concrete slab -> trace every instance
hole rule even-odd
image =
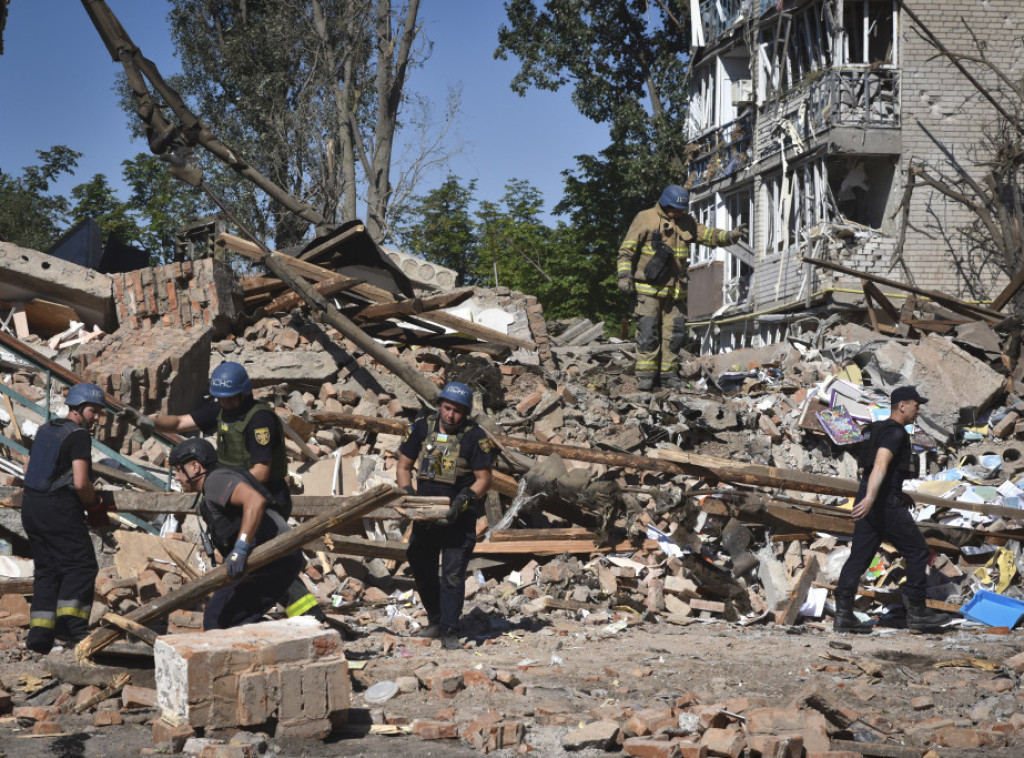
[[[13,301],[27,301],[39,298],[71,307],[88,327],[97,325],[106,331],[113,331],[117,326],[113,297],[112,279],[106,275],[76,264],[70,263],[38,251],[0,241],[0,300]]]

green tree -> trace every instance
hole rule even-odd
[[[0,239],[28,248],[45,251],[58,239],[68,219],[70,204],[64,196],[49,194],[50,186],[62,174],[72,174],[82,154],[64,146],[55,146],[48,150],[36,150],[40,164],[25,167],[20,177],[15,177],[0,170]]]
[[[688,0],[666,0],[653,4],[645,0],[548,0],[540,4],[531,0],[508,0],[505,4],[508,22],[500,28],[496,58],[517,57],[521,67],[510,86],[521,95],[531,87],[553,91],[571,87],[573,101],[582,115],[609,128],[610,145],[596,155],[577,155],[575,168],[565,172],[565,192],[554,212],[569,215],[571,245],[582,252],[570,259],[585,262],[589,286],[599,289],[587,301],[607,323],[626,315],[628,303],[615,294],[615,254],[632,216],[652,203],[666,184],[685,182],[684,140],[687,90],[685,83],[689,43]]]
[[[481,283],[474,272],[478,243],[475,226],[470,210],[477,184],[473,179],[463,186],[458,178],[450,174],[441,185],[423,196],[414,198],[407,212],[402,215],[399,228],[403,244],[412,252],[422,256],[427,260],[454,270],[459,274],[458,285]]]
[[[72,224],[77,224],[87,217],[92,218],[100,227],[104,243],[115,241],[125,245],[141,246],[142,231],[137,223],[136,214],[130,206],[119,199],[104,174],[95,174],[89,181],[77,185],[72,189],[70,194],[74,204],[71,209]]]
[[[197,219],[214,212],[211,202],[200,190],[186,186],[171,175],[165,164],[154,155],[139,152],[135,157],[122,162],[122,177],[130,192],[127,204],[140,215],[139,245],[163,263],[175,260],[174,236],[179,228]]]
[[[358,199],[365,198],[367,228],[376,239],[384,238],[392,208],[410,193],[422,167],[443,154],[443,137],[456,113],[457,101],[450,101],[438,127],[422,100],[417,102],[406,89],[410,72],[422,61],[428,49],[418,21],[419,0],[365,0],[173,0],[169,22],[184,72],[173,81],[214,133],[236,149],[277,184],[308,203],[330,222],[356,219]],[[257,233],[274,237],[279,248],[300,241],[308,231],[308,224],[273,206],[231,174],[212,180],[230,198],[234,198]],[[400,171],[393,170],[395,140],[400,128],[420,134],[409,138],[413,150]]]

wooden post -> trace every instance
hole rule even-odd
[[[255,548],[247,563],[245,574],[249,574],[335,529],[357,519],[400,496],[400,491],[385,485],[381,485],[348,500],[345,504],[282,534]],[[226,566],[222,565],[210,571],[201,578],[188,582],[177,590],[137,608],[125,616],[127,620],[142,624],[160,617],[208,595],[234,581],[228,576]],[[78,660],[86,659],[113,643],[122,632],[114,629],[97,629],[79,643],[75,650]]]

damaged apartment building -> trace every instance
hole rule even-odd
[[[997,113],[973,84],[921,34],[924,27],[956,55],[977,54],[976,39],[1002,70],[1019,79],[1022,70],[1024,6],[1019,0],[930,0],[908,6],[900,0],[702,0],[691,4],[693,42],[688,130],[688,178],[692,213],[702,224],[729,229],[746,222],[751,230],[747,243],[723,249],[696,248],[691,254],[688,316],[692,332],[704,353],[768,344],[782,339],[793,320],[864,301],[860,280],[802,261],[808,256],[967,299],[984,299],[1007,279],[1000,267],[977,260],[957,233],[972,217],[966,208],[921,183],[913,189],[907,209],[902,208],[910,163],[953,174],[962,169],[978,176],[985,132],[997,121]],[[993,81],[983,70],[977,75],[982,87]]]

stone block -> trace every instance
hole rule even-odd
[[[153,742],[156,747],[167,752],[176,753],[181,752],[187,740],[195,736],[195,730],[188,724],[176,726],[162,719],[156,719],[153,723]]]
[[[708,755],[724,758],[738,758],[746,747],[746,739],[740,730],[713,727],[706,730],[701,738],[700,744],[707,748]]]
[[[128,684],[122,689],[121,696],[122,706],[126,708],[136,708],[155,707],[157,704],[157,691],[151,688],[140,687]]]
[[[313,719],[299,718],[279,721],[275,733],[275,738],[279,739],[284,738],[311,739],[322,740],[329,736],[333,730],[331,719]]]
[[[278,710],[281,719],[304,717],[304,708],[322,718],[328,718],[329,706],[339,710],[348,709],[347,665],[340,651],[340,637],[336,631],[322,628],[313,618],[298,617],[196,634],[167,635],[159,638],[154,648],[159,706],[196,727],[223,727],[264,722],[267,714]],[[307,693],[303,694],[304,667],[309,667]],[[332,667],[339,670],[327,675]]]
[[[571,751],[593,749],[606,751],[611,749],[619,732],[619,727],[616,722],[608,721],[595,721],[569,732],[562,738],[561,744],[564,750]]]
[[[626,739],[623,744],[623,752],[627,755],[639,758],[680,758],[681,754],[678,744],[664,740],[659,740],[643,737],[632,737]],[[703,752],[706,756],[706,747]]]
[[[941,746],[955,748],[971,748],[1002,747],[1006,745],[1006,736],[1000,732],[994,731],[951,726],[940,730],[936,736],[936,743]]]

